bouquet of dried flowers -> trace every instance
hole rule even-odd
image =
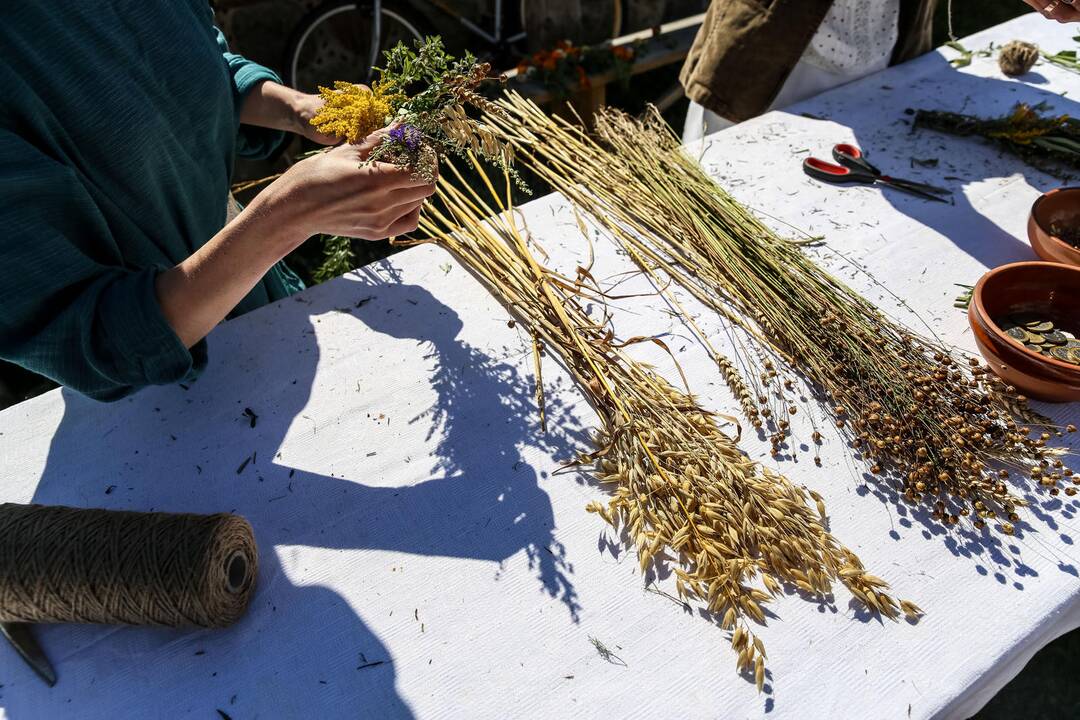
[[[1065,114],[1057,116],[1041,115],[1046,105],[1031,106],[1024,103],[1018,103],[1006,116],[995,118],[983,118],[951,112],[932,110],[908,111],[914,114],[913,128],[924,128],[960,136],[980,136],[995,142],[1008,151],[1027,160],[1047,159],[1059,162],[1073,169],[1080,169],[1080,121]]]
[[[530,192],[513,167],[511,146],[497,138],[489,125],[470,114],[469,109],[497,115],[502,111],[481,93],[485,84],[502,82],[502,77],[491,77],[489,64],[479,62],[469,53],[458,59],[447,53],[440,37],[434,36],[415,42],[413,48],[401,43],[386,53],[384,67],[377,69],[378,77],[369,87],[338,80],[332,88],[320,87],[324,105],[310,123],[322,132],[341,138],[350,143],[359,143],[376,131],[387,129],[365,162],[385,162],[410,169],[416,177],[432,183],[437,178],[439,159],[448,155],[463,156],[468,150],[509,174],[524,193]],[[352,240],[342,237],[327,237],[323,242],[323,260],[314,272],[314,278],[318,283],[340,275],[355,267],[355,252]]]
[[[440,37],[434,36],[415,42],[413,49],[401,43],[386,53],[384,67],[377,69],[378,77],[370,88],[342,81],[336,82],[334,88],[319,88],[326,102],[310,123],[322,132],[340,137],[351,143],[359,142],[381,128],[391,126],[366,162],[386,162],[409,168],[417,177],[433,182],[437,175],[439,158],[448,155],[463,155],[467,149],[517,178],[513,170],[511,148],[496,137],[488,125],[468,114],[467,107],[498,115],[500,109],[481,94],[481,88],[486,82],[502,80],[490,76],[490,64],[478,62],[470,53],[458,59],[446,52]]]

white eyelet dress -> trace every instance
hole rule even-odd
[[[802,56],[769,109],[780,108],[887,68],[899,35],[899,18],[900,0],[835,0]],[[704,135],[729,127],[734,123],[707,110],[691,101],[683,133],[683,142],[699,141]]]

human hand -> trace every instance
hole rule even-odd
[[[1026,3],[1049,19],[1053,19],[1061,23],[1076,22],[1080,22],[1080,11],[1074,7],[1075,0],[1025,0]]]
[[[297,93],[291,103],[294,123],[293,132],[321,145],[336,145],[341,142],[341,138],[318,131],[310,122],[324,105],[325,101],[320,95]]]
[[[386,131],[379,131],[357,145],[343,145],[310,157],[296,164],[255,199],[259,206],[269,208],[272,216],[292,225],[303,238],[322,233],[371,240],[378,240],[416,230],[423,201],[434,193],[434,185],[414,178],[410,170],[385,163],[362,164]]]

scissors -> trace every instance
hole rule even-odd
[[[803,164],[804,173],[815,179],[833,184],[864,184],[868,185],[881,184],[932,201],[947,202],[942,196],[951,195],[953,191],[931,185],[895,178],[885,175],[876,167],[867,161],[859,148],[850,144],[837,144],[831,152],[836,164],[813,157],[807,158]]]
[[[51,687],[55,685],[57,678],[54,670],[32,633],[30,623],[0,622],[0,633],[8,639],[14,648],[38,675]]]

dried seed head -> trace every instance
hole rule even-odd
[[[1004,74],[1010,77],[1019,77],[1030,71],[1039,58],[1039,48],[1030,42],[1015,40],[1003,46],[999,55],[999,67]]]

